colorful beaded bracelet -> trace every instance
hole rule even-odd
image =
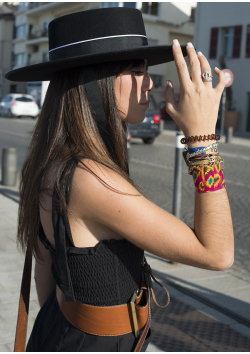
[[[223,171],[223,169],[220,163],[216,164],[212,165],[214,166],[198,166],[193,169],[192,173],[195,186],[196,189],[198,193],[203,193],[220,190],[221,189],[226,187],[225,182]]]
[[[219,144],[220,143],[215,143],[210,145],[209,146],[200,148],[195,151],[190,152],[190,148],[188,151],[186,156],[189,158],[194,157],[192,156],[196,156],[209,151],[213,150],[215,151],[211,151],[217,153],[218,151],[217,147]]]
[[[207,167],[211,167],[219,163],[221,167],[222,171],[224,168],[224,158],[223,160],[220,156],[216,156],[216,157],[204,160],[199,160],[195,162],[193,162],[188,165],[188,174],[192,175],[195,168],[209,166]]]
[[[186,137],[182,138],[180,142],[183,144],[187,144],[189,142],[203,141],[210,140],[216,140],[216,141],[220,140],[220,135],[218,134],[210,134],[212,135],[196,136],[198,135],[194,136]]]

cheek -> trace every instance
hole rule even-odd
[[[131,81],[131,77],[128,77],[128,75],[124,75],[126,76],[119,77],[116,79],[115,86],[115,92],[118,110],[120,110],[121,118],[124,119],[127,115],[130,104],[131,93],[132,87]]]

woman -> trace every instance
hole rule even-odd
[[[217,68],[213,69],[218,78],[218,84],[212,89],[210,64],[202,53],[197,54],[191,42],[183,49],[175,39],[172,46],[148,46],[141,13],[137,10],[121,8],[91,10],[72,14],[53,20],[49,27],[50,58],[49,62],[18,69],[6,74],[7,79],[19,81],[51,80],[41,114],[34,132],[28,155],[23,167],[21,180],[18,240],[24,250],[27,246],[36,257],[35,278],[41,310],[37,316],[26,351],[145,351],[150,335],[148,316],[142,322],[139,311],[136,319],[133,314],[133,303],[131,315],[117,315],[119,309],[127,309],[133,295],[140,302],[136,312],[150,307],[146,288],[150,286],[149,267],[143,263],[143,250],[170,260],[206,269],[225,270],[233,264],[233,230],[231,214],[222,169],[222,160],[217,151],[215,128],[220,99],[224,86],[224,74]],[[190,228],[183,222],[146,199],[128,174],[126,147],[126,123],[137,124],[143,121],[150,102],[149,94],[153,91],[154,85],[147,71],[148,66],[170,61],[174,58],[180,82],[180,102],[176,102],[172,83],[168,80],[165,91],[166,109],[187,137],[185,141],[189,148],[185,158],[196,187],[195,200],[194,229]],[[186,52],[190,63],[191,79],[183,56]],[[138,336],[141,332],[143,340],[147,337],[142,348],[138,344]],[[199,135],[205,135],[204,141],[200,141]],[[142,292],[137,293],[142,280]]]

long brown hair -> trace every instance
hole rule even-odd
[[[81,157],[87,157],[105,165],[122,176],[138,190],[142,191],[127,174],[127,152],[126,125],[120,118],[115,95],[115,78],[127,68],[145,64],[143,60],[115,62],[95,65],[94,70],[99,78],[97,81],[106,116],[108,121],[117,160],[115,162],[110,154],[99,132],[85,89],[84,85],[77,85],[83,68],[74,68],[61,72],[55,73],[51,79],[41,113],[34,130],[26,158],[21,171],[19,213],[17,243],[23,252],[28,248],[37,259],[42,259],[38,244],[38,236],[40,224],[39,209],[39,196],[46,188],[43,182],[52,164],[56,161],[60,161],[55,178],[55,188],[59,198],[58,202],[61,210],[66,207],[60,186],[68,177],[74,161],[78,160],[88,169]]]

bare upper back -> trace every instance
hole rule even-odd
[[[100,241],[104,239],[124,239],[119,234],[108,227],[94,220],[91,220],[91,217],[85,218],[84,215],[84,211],[88,206],[84,198],[79,199],[77,191],[79,183],[85,183],[82,179],[83,173],[82,167],[77,166],[73,178],[72,182],[68,215],[72,237],[75,247],[93,247]],[[49,241],[53,245],[55,245],[54,235],[52,221],[52,198],[56,173],[59,167],[58,163],[53,163],[43,182],[43,186],[46,187],[46,192],[41,193],[39,200],[40,200],[40,219],[45,233]],[[86,170],[85,173],[89,173]]]

